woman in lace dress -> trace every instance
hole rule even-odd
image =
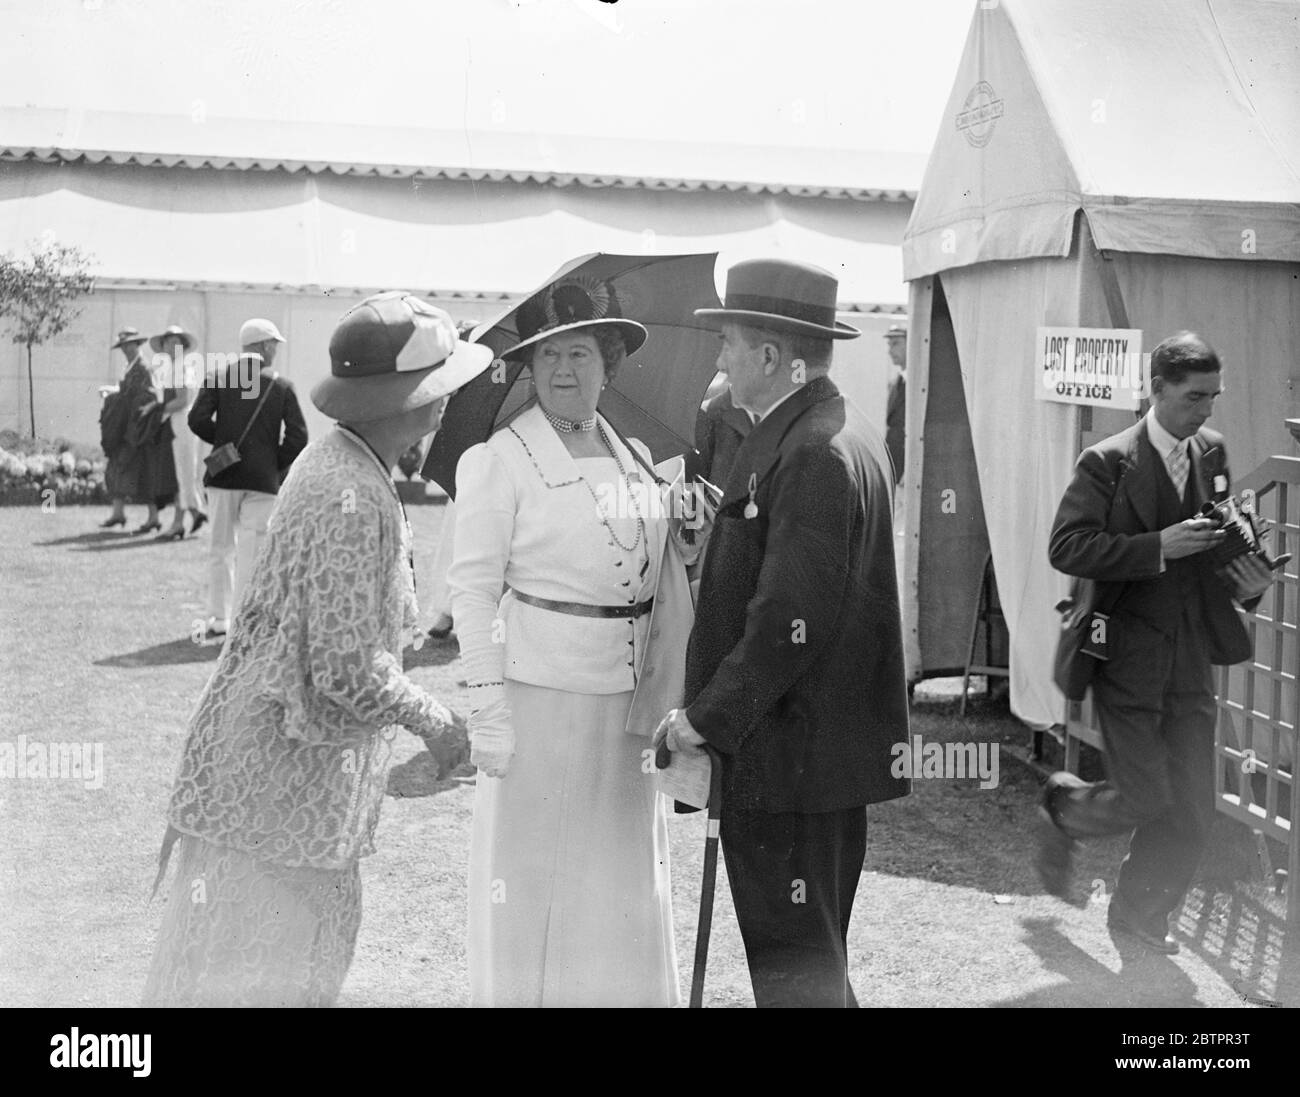
[[[648,479],[631,452],[596,409],[601,389],[623,360],[645,342],[645,327],[620,317],[613,290],[575,282],[555,285],[521,306],[517,318],[522,341],[506,354],[528,356],[538,402],[485,442],[466,451],[457,468],[455,558],[449,573],[453,612],[471,693],[472,759],[478,767],[470,857],[468,960],[472,1006],[671,1006],[679,1001],[671,912],[665,806],[648,759],[648,740],[629,733],[634,688],[652,672],[646,646],[666,626],[653,607],[667,532],[663,513],[648,505]]]
[[[283,484],[242,608],[193,717],[172,796],[160,879],[177,838],[177,866],[144,996],[146,1005],[328,1005],[334,1003],[350,963],[361,916],[359,858],[371,852],[388,773],[391,741],[399,725],[425,737],[442,733],[452,721],[446,708],[402,674],[401,652],[416,623],[410,532],[389,471],[402,451],[437,428],[446,395],[490,365],[490,351],[458,342],[450,316],[407,294],[390,293],[368,298],[343,317],[330,342],[331,375],[312,391],[313,402],[339,425],[301,455]]]

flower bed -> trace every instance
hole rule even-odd
[[[0,506],[105,504],[109,502],[104,488],[105,458],[97,446],[73,443],[63,439],[48,440],[24,438],[12,431],[1,431],[0,436]]]

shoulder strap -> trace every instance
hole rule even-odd
[[[252,415],[235,444],[237,450],[241,447],[248,433],[259,414],[268,397],[276,377],[273,372],[268,382],[264,384],[262,393]]]

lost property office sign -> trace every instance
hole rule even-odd
[[[1144,361],[1141,351],[1142,332],[1138,329],[1041,327],[1036,330],[1035,395],[1039,400],[1131,410],[1138,408],[1140,399],[1146,394]]]

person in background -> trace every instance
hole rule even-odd
[[[158,427],[155,405],[160,403],[149,364],[141,351],[148,338],[131,326],[120,331],[112,349],[120,349],[128,365],[116,393],[109,393],[101,410],[101,443],[108,461],[106,486],[111,498],[112,512],[99,528],[126,526],[125,508],[126,502],[143,501],[149,509],[145,523],[132,532],[139,534],[159,529],[157,486],[161,485],[156,443],[147,437]]]
[[[351,962],[362,913],[360,858],[372,852],[398,726],[427,739],[445,733],[456,720],[441,703],[403,674],[402,651],[417,629],[411,531],[389,471],[403,450],[438,427],[447,394],[491,365],[491,351],[459,342],[449,316],[411,295],[387,292],[365,299],[342,318],[330,341],[331,375],[312,389],[313,403],[338,425],[301,455],[286,478],[240,612],[192,718],[171,800],[158,881],[176,842],[178,863],[143,996],[148,1006],[329,1006],[335,1002]]]
[[[709,386],[696,421],[695,430],[695,451],[687,454],[686,477],[690,480],[703,479],[719,487],[725,484],[735,454],[752,428],[754,420],[749,413],[735,406],[725,374],[718,372]]]
[[[885,335],[889,355],[894,373],[888,387],[885,442],[893,467],[894,485],[900,484],[904,474],[905,440],[907,330],[896,323],[890,327]]]
[[[225,635],[267,530],[267,525],[282,479],[307,442],[307,429],[292,383],[271,370],[279,347],[285,340],[273,322],[256,317],[243,323],[240,333],[241,354],[237,366],[210,370],[187,418],[192,432],[215,448],[227,443],[238,444],[240,461],[216,474],[207,471],[203,482],[208,491],[211,526],[207,634],[211,638]]]
[[[194,337],[178,325],[173,325],[149,340],[156,359],[160,356],[166,361],[159,366],[168,370],[170,384],[164,389],[165,400],[162,411],[170,423],[173,465],[177,488],[172,527],[157,536],[157,540],[179,540],[185,537],[184,516],[187,511],[191,518],[190,533],[196,533],[208,519],[201,506],[201,479],[198,465],[200,441],[188,425],[188,414],[198,390],[189,386],[184,357],[195,345]]]

